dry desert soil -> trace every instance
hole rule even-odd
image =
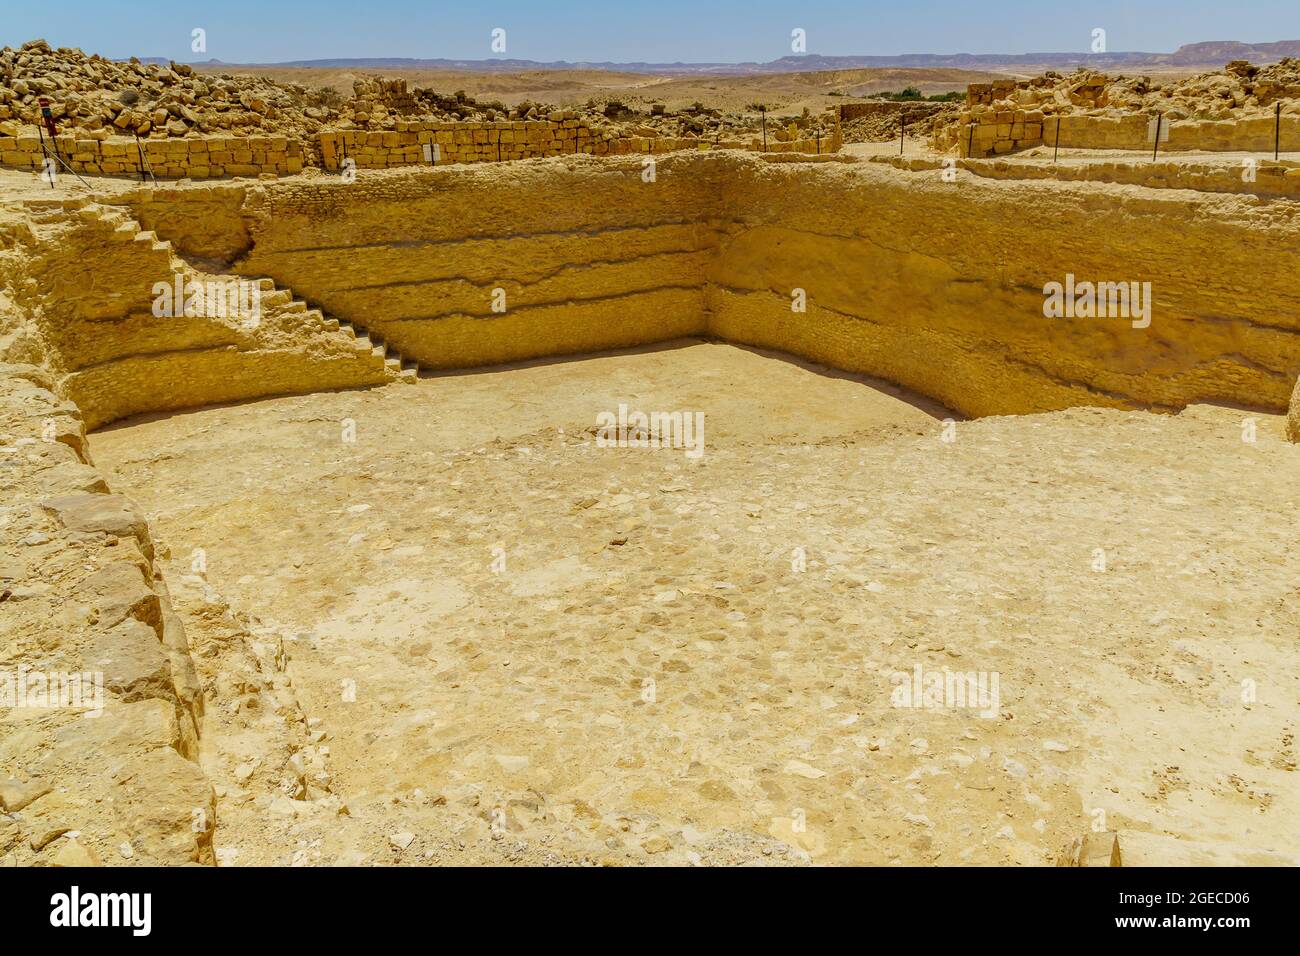
[[[1300,508],[1300,447],[1283,441],[1281,416],[1253,414],[1257,440],[1243,443],[1242,411],[1196,405],[1175,416],[1097,409],[962,421],[895,388],[764,352],[692,340],[655,348],[423,378],[415,385],[272,399],[126,421],[91,436],[95,463],[146,509],[201,677],[213,683],[200,760],[218,793],[217,858],[225,864],[547,862],[598,863],[1046,864],[1097,821],[1124,832],[1128,863],[1294,863],[1294,729],[1300,717],[1293,637],[1300,625],[1300,566],[1293,517]],[[705,451],[597,447],[595,416],[619,406],[703,412]],[[236,686],[241,668],[266,674],[312,729],[311,800],[290,800],[278,789],[277,718]],[[917,671],[994,676],[993,711],[900,705],[896,689]]]

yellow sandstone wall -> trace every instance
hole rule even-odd
[[[282,175],[300,172],[304,166],[302,144],[282,136],[220,137],[194,137],[154,140],[116,136],[101,138],[67,134],[56,137],[58,156],[78,174],[139,175],[141,168],[159,178],[201,178],[231,176],[256,176],[263,173]],[[55,157],[48,137],[43,151],[39,134],[32,127],[30,132],[14,137],[0,136],[0,165],[41,170],[44,159]],[[67,175],[65,168],[56,161],[57,174]]]
[[[282,181],[226,193],[211,221],[226,223],[225,233],[177,227],[176,243],[228,249],[232,271],[290,285],[311,304],[377,332],[407,356],[433,368],[451,368],[633,345],[697,333],[777,349],[914,388],[967,415],[1035,412],[1083,404],[1177,408],[1196,401],[1220,401],[1279,411],[1286,409],[1300,366],[1300,289],[1294,281],[1294,253],[1300,246],[1300,209],[1292,201],[1091,183],[984,180],[962,172],[957,182],[944,182],[940,170],[907,171],[870,163],[772,162],[738,153],[677,153],[659,160],[653,182],[643,180],[641,160],[574,157],[542,163],[368,172],[349,185],[337,180]],[[1080,281],[1152,283],[1152,323],[1144,330],[1121,318],[1045,318],[1043,287],[1069,275]],[[806,294],[806,312],[790,310],[795,288]],[[505,312],[493,312],[493,294],[504,291]]]
[[[731,225],[711,269],[710,330],[723,338],[792,352],[833,366],[876,375],[924,393],[967,415],[1036,412],[1083,404],[1177,407],[1207,399],[1283,411],[1300,368],[1300,288],[1289,265],[1300,246],[1300,206],[1286,201],[1267,204],[1245,197],[1048,182],[989,182],[965,175],[946,183],[938,171],[903,172],[878,164],[808,168],[746,164],[729,180],[722,200],[745,210],[742,222]],[[1154,304],[1150,328],[1135,329],[1127,319],[1043,317],[1044,285],[1069,274],[1080,280],[1151,282]],[[807,290],[808,313],[791,312],[793,288]]]
[[[329,170],[339,170],[346,158],[351,158],[357,168],[368,169],[410,165],[499,161],[575,154],[608,155],[663,153],[681,149],[693,149],[710,142],[689,138],[619,136],[614,128],[596,129],[567,113],[567,118],[554,121],[476,122],[441,123],[437,122],[399,121],[393,131],[323,131],[318,137],[323,165]]]
[[[1008,180],[1047,179],[1062,181],[1129,184],[1161,189],[1188,189],[1200,191],[1248,194],[1263,197],[1300,198],[1300,163],[1284,160],[1258,159],[1249,164],[1243,160],[1230,164],[1211,161],[1151,161],[1149,157],[1090,162],[1083,164],[1053,163],[1050,156],[1009,161],[1001,158],[953,160],[929,157],[872,156],[871,161],[910,171],[943,170],[945,162],[984,178]]]
[[[63,134],[43,141],[35,126],[17,136],[0,136],[0,165],[42,171],[45,160],[52,160],[57,176],[79,174],[139,176],[142,168],[155,179],[243,177],[296,174],[319,160],[326,170],[339,171],[348,157],[357,169],[499,161],[577,154],[602,155],[653,155],[688,149],[762,149],[760,139],[719,141],[689,137],[640,136],[616,127],[595,128],[566,111],[562,119],[495,123],[399,121],[395,130],[324,130],[307,143],[283,136],[196,136],[168,139],[140,139],[113,135]],[[837,130],[834,136],[779,141],[770,136],[766,151],[776,153],[834,153],[843,143]]]
[[[4,284],[14,312],[26,316],[27,333],[41,344],[41,357],[59,392],[77,405],[88,429],[134,414],[279,394],[380,384],[402,377],[384,355],[293,304],[291,292],[267,288],[259,294],[259,315],[185,315],[182,307],[160,317],[153,314],[156,283],[174,284],[178,272],[184,283],[224,279],[177,260],[170,247],[119,210],[74,200],[63,209],[57,201],[20,209],[3,232],[10,248]]]
[[[1075,114],[1045,116],[1040,109],[1021,109],[960,114],[958,122],[939,134],[935,143],[942,148],[957,145],[960,155],[978,157],[1005,154],[1039,145],[1056,147],[1058,126],[1060,148],[1147,150],[1154,149],[1153,115],[1137,114],[1118,116]],[[1160,151],[1240,151],[1272,156],[1276,135],[1281,152],[1294,151],[1300,143],[1300,115],[1282,115],[1279,128],[1271,115],[1234,120],[1162,120]]]
[[[640,159],[606,160],[578,157],[561,162],[397,171],[360,176],[351,185],[334,179],[275,184],[249,193],[242,207],[250,249],[230,266],[241,275],[274,278],[329,314],[358,321],[406,356],[430,368],[451,368],[627,346],[706,332],[701,283],[715,233],[701,218],[713,207],[719,168],[693,163],[694,154],[681,153],[659,159],[650,182]]]

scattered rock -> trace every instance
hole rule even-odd
[[[663,836],[656,835],[642,842],[641,847],[647,854],[656,854],[665,852],[671,849],[671,843]]]
[[[15,779],[0,780],[0,810],[10,813],[17,813],[42,796],[51,792],[51,788],[45,785],[33,783],[25,783]]]
[[[70,838],[61,841],[50,859],[50,865],[56,867],[98,867],[103,865],[101,860],[92,848],[82,845],[78,840]]]
[[[804,762],[796,760],[791,760],[784,766],[784,772],[790,774],[810,779],[817,779],[826,776],[825,771],[820,770]]]
[[[39,852],[55,840],[69,832],[73,828],[58,826],[44,828],[34,832],[30,839],[29,844],[33,850]]]

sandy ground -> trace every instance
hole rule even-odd
[[[1243,442],[1243,411],[1197,406],[1176,417],[1094,410],[946,424],[944,412],[852,377],[723,344],[685,345],[422,379],[418,384],[260,401],[124,423],[91,436],[95,463],[147,510],[210,697],[202,762],[219,789],[216,843],[224,863],[693,863],[1044,864],[1089,827],[1119,829],[1128,862],[1297,862],[1294,733],[1300,710],[1294,651],[1300,620],[1300,448],[1281,441],[1281,417],[1252,414],[1256,441]],[[235,641],[244,642],[311,732],[316,787],[277,793],[265,713],[220,673]],[[703,411],[705,452],[595,446],[596,416],[623,403],[645,411]],[[969,673],[987,692],[980,701],[902,699],[918,667],[923,675]]]

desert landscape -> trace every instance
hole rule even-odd
[[[116,58],[32,39],[0,51],[0,866],[24,867],[277,866],[1296,866],[1300,615],[1300,58],[1300,42],[1191,44],[1170,54],[845,57],[735,64],[222,62]]]

